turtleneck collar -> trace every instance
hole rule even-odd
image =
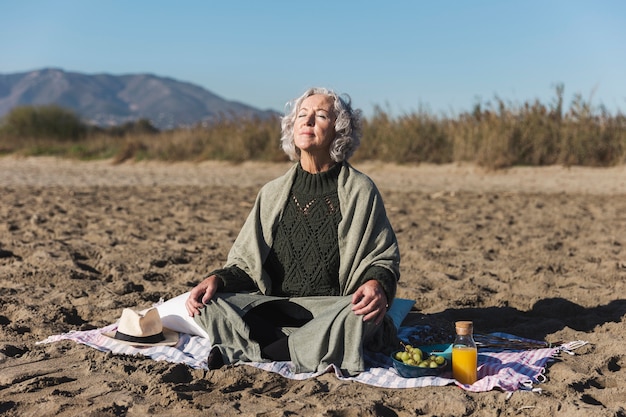
[[[343,163],[337,163],[328,170],[318,173],[313,174],[303,169],[300,163],[298,163],[293,189],[298,192],[315,195],[325,194],[331,192],[336,192],[337,189],[338,177],[340,171]]]

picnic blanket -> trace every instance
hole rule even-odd
[[[478,381],[471,385],[462,385],[452,378],[451,372],[444,373],[439,376],[414,378],[403,378],[396,371],[389,356],[370,352],[365,353],[367,370],[353,377],[343,375],[339,369],[332,365],[323,371],[310,373],[295,373],[292,362],[249,362],[236,364],[251,366],[297,380],[312,378],[333,371],[337,378],[344,380],[350,380],[378,387],[391,388],[409,388],[455,384],[466,390],[475,392],[488,391],[497,388],[507,392],[512,392],[520,389],[531,390],[540,390],[533,385],[545,380],[545,366],[562,351],[569,352],[587,342],[575,341],[555,347],[517,351],[480,351],[478,357]],[[164,346],[137,348],[116,342],[101,333],[116,331],[117,323],[102,328],[84,331],[77,331],[51,336],[37,343],[48,343],[64,340],[69,340],[89,346],[101,351],[129,355],[143,355],[153,359],[185,364],[193,368],[207,369],[207,358],[211,348],[211,343],[207,338],[181,333],[178,343],[172,347]],[[408,340],[414,334],[424,334],[425,326],[402,326],[398,329],[401,340]],[[515,337],[502,333],[497,333],[502,337]]]

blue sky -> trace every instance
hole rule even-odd
[[[538,99],[547,104],[555,98],[555,84],[564,83],[566,103],[579,93],[595,105],[604,104],[610,111],[626,113],[626,0],[540,0],[338,1],[235,1],[140,1],[0,0],[0,74],[52,67],[84,73],[151,73],[197,84],[229,100],[236,100],[264,109],[284,110],[284,103],[311,86],[326,86],[350,95],[355,105],[370,115],[375,105],[397,116],[424,108],[434,113],[451,115],[470,110],[474,104],[498,97],[517,104]]]

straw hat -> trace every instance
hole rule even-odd
[[[174,346],[178,341],[179,333],[163,327],[159,313],[156,308],[151,308],[140,313],[128,308],[124,308],[119,321],[117,331],[102,333],[106,336],[114,339],[119,342],[138,347],[165,346]]]

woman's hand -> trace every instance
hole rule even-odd
[[[186,308],[190,316],[192,317],[200,313],[200,309],[211,300],[221,284],[221,279],[215,275],[211,275],[198,284],[191,290],[188,298],[185,303]]]
[[[373,320],[376,325],[381,323],[386,313],[388,305],[388,300],[379,282],[375,280],[369,280],[360,286],[352,296],[352,310],[355,314],[364,316],[362,320],[366,321]]]

